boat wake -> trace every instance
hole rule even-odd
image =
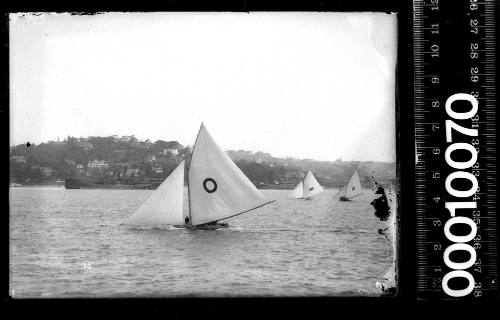
[[[134,230],[181,230],[186,229],[183,227],[179,227],[171,225],[167,225],[149,226],[129,226],[131,225],[125,227],[129,228],[127,229]]]

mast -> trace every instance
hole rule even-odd
[[[305,199],[304,195],[305,195],[306,186],[305,182],[305,178],[307,175],[307,174],[306,172],[306,176],[305,175],[303,180],[302,178],[302,199]]]
[[[187,182],[188,196],[188,212],[189,224],[191,224],[191,217],[190,213],[191,205],[190,193],[188,173],[189,173],[189,165],[186,171]],[[190,161],[191,163],[191,158]]]
[[[344,198],[348,198],[346,196],[348,187],[351,181],[353,176],[351,174],[351,177],[349,178],[347,183],[345,187],[344,194]]]
[[[190,193],[189,176],[189,171],[191,164],[192,156],[193,156],[197,141],[201,130],[203,126],[203,121],[200,126],[199,130],[196,137],[190,157],[189,165],[186,172],[187,179],[188,195],[188,210],[189,224],[192,225],[191,208],[191,197]]]

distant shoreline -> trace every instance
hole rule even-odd
[[[131,136],[110,136],[80,138],[68,137],[62,141],[50,141],[45,143],[15,146],[10,148],[10,182],[29,185],[57,185],[56,179],[72,179],[66,187],[82,187],[113,188],[106,184],[142,184],[137,188],[155,189],[157,184],[161,183],[183,160],[190,159],[192,147],[182,145],[176,141],[143,141]],[[255,186],[260,189],[293,189],[310,169],[323,187],[341,187],[350,177],[355,169],[359,172],[361,183],[368,185],[375,175],[378,182],[396,180],[396,163],[369,161],[344,161],[340,158],[331,161],[322,161],[311,159],[298,159],[291,157],[276,157],[262,151],[234,150],[225,150],[226,154]],[[118,189],[135,187],[120,187]]]
[[[64,187],[64,184],[57,184],[53,183],[45,184],[23,184],[13,183],[8,186],[10,187]]]

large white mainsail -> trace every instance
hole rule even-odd
[[[183,160],[177,167],[136,211],[124,224],[141,226],[172,225],[180,225],[184,224],[183,209],[183,201],[184,169],[185,165]]]
[[[202,123],[193,150],[188,172],[190,215],[190,221],[192,225],[197,225],[220,220],[243,213],[272,202],[267,200],[221,148],[217,145]]]
[[[359,176],[357,171],[355,171],[351,177],[346,185],[342,189],[339,193],[339,196],[348,199],[355,197],[361,194],[362,194],[361,184]]]
[[[303,183],[301,180],[298,185],[292,191],[288,196],[288,198],[293,199],[299,199],[303,197]]]
[[[310,170],[309,170],[305,178],[304,177],[303,188],[303,198],[305,198],[306,199],[319,194],[323,192],[324,190],[323,188],[316,179]]]

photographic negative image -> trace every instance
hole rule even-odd
[[[367,12],[158,12],[154,13],[103,13],[85,16],[67,13],[13,13],[9,15],[10,79],[10,191],[9,295],[14,298],[194,297],[395,296],[397,284],[397,245],[396,106],[397,14]]]

